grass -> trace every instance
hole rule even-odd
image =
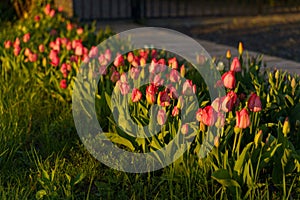
[[[158,171],[142,174],[131,174],[110,169],[92,157],[82,144],[76,132],[73,120],[70,104],[60,102],[43,92],[34,79],[24,80],[21,74],[11,74],[10,78],[0,79],[1,88],[0,95],[0,199],[37,199],[41,197],[45,199],[221,199],[233,199],[227,196],[220,184],[213,180],[210,173],[212,168],[205,160],[198,160],[194,155],[186,154],[170,166]],[[256,192],[252,199],[270,199],[269,186]]]

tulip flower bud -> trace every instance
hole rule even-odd
[[[182,125],[181,129],[181,133],[184,135],[188,134],[189,128],[187,123],[183,125]]]
[[[226,58],[229,59],[231,58],[231,51],[228,49],[226,53]]]
[[[183,78],[184,77],[186,72],[185,67],[183,64],[180,68],[180,74]]]
[[[282,131],[285,137],[287,137],[287,135],[290,131],[290,124],[287,116],[286,118],[283,125],[283,130]]]
[[[200,128],[199,126],[200,131],[205,132],[206,128],[204,123],[200,122]]]
[[[254,139],[254,143],[256,147],[257,149],[257,147],[262,141],[263,133],[262,135],[262,130],[261,130],[255,135]]]
[[[241,130],[239,127],[235,126],[234,129],[234,133],[236,134],[240,133],[240,129]]]
[[[294,77],[291,82],[291,86],[294,90],[296,86],[296,81]]]
[[[279,78],[279,72],[280,71],[276,70],[275,75],[275,79],[278,80]]]
[[[242,55],[243,53],[243,48],[244,50],[242,42],[239,42],[238,49],[239,55]]]
[[[217,135],[214,139],[214,144],[216,148],[218,148],[220,144],[220,137],[218,136]]]

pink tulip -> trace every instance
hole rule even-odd
[[[164,82],[164,79],[161,78],[160,74],[156,74],[154,77],[153,81],[152,82],[154,85],[158,87],[158,86],[162,86]]]
[[[183,125],[182,124],[181,131],[181,132],[183,135],[187,135],[189,130],[189,127],[187,123]]]
[[[223,113],[219,112],[217,115],[217,119],[216,120],[215,125],[217,128],[221,128],[224,127],[225,121],[225,117]]]
[[[100,66],[99,69],[99,73],[102,75],[106,75],[107,73],[106,66]]]
[[[166,114],[165,110],[162,109],[158,111],[157,117],[157,121],[159,125],[161,125],[165,124],[166,118]]]
[[[180,112],[178,107],[176,106],[175,106],[172,111],[172,116],[174,117],[179,115],[179,111]]]
[[[61,73],[64,74],[68,73],[67,64],[65,63],[63,63],[60,69]]]
[[[17,56],[20,54],[21,48],[20,46],[16,46],[14,49],[14,55]]]
[[[170,98],[175,99],[179,98],[178,97],[178,93],[175,87],[171,84],[169,84],[168,86],[167,84],[166,90],[169,94]]]
[[[73,27],[72,23],[67,23],[66,27],[68,31],[70,31],[74,28]]]
[[[229,91],[224,99],[223,98],[222,105],[222,109],[224,112],[228,112],[232,111],[233,107],[237,104],[238,99],[236,93],[234,91],[230,91],[230,93]]]
[[[191,95],[196,93],[196,85],[193,85],[192,80],[186,80],[184,84],[183,83],[183,87],[182,94],[184,95],[191,96]]]
[[[98,52],[99,52],[97,47],[96,46],[92,46],[89,52],[89,57],[92,58],[96,58],[98,56]]]
[[[222,103],[225,97],[219,97],[217,98],[213,101],[211,105],[214,109],[216,112],[220,112],[220,111],[222,107]]]
[[[55,16],[56,11],[53,9],[52,9],[49,14],[49,15],[51,18]]]
[[[142,95],[141,91],[136,88],[134,88],[132,92],[132,102],[137,102],[141,100],[142,96]]]
[[[23,42],[26,43],[30,40],[30,33],[26,33],[23,37]]]
[[[128,83],[126,82],[122,82],[121,79],[117,81],[116,85],[120,90],[122,95],[125,95],[129,93],[130,87]]]
[[[79,35],[83,34],[83,30],[84,31],[82,27],[81,27],[76,30],[76,31],[78,35]]]
[[[130,75],[132,79],[137,79],[140,73],[140,69],[137,67],[132,67],[130,70]]]
[[[254,112],[258,112],[262,110],[262,104],[259,96],[257,95],[255,94],[257,93],[252,93],[250,97],[249,98],[248,103],[248,107],[250,111]]]
[[[232,62],[231,65],[230,70],[236,72],[240,72],[241,70],[241,65],[239,59],[236,57],[235,57]]]
[[[118,71],[114,71],[111,76],[110,80],[114,83],[118,81],[120,79],[120,75]]]
[[[224,73],[221,78],[224,86],[227,88],[232,89],[235,87],[235,82],[236,82],[234,74],[234,71],[227,71],[229,72]]]
[[[57,56],[52,58],[50,63],[54,66],[55,66],[55,67],[59,65],[60,61],[60,58]]]
[[[167,92],[166,91],[162,91],[160,92],[159,92],[157,100],[158,105],[165,107],[170,105],[170,98]]]
[[[51,5],[49,4],[47,4],[44,9],[44,13],[47,15],[49,15],[51,10]]]
[[[63,6],[58,6],[58,11],[61,12],[64,10]]]
[[[70,61],[76,63],[78,63],[78,57],[74,55],[73,54],[70,58]]]
[[[45,48],[43,44],[40,44],[39,47],[38,47],[40,52],[43,53],[45,50]]]
[[[156,58],[157,56],[157,50],[156,49],[152,49],[151,52],[151,58]]]
[[[13,45],[14,49],[16,47],[20,47],[20,39],[17,37],[15,40],[15,41]]]
[[[7,49],[11,48],[12,44],[13,43],[9,40],[8,40],[4,42],[4,47]]]
[[[67,88],[67,80],[63,79],[60,81],[60,88],[65,89]]]
[[[29,54],[28,58],[30,62],[36,62],[38,58],[38,54],[34,53],[30,53],[32,54]]]
[[[177,83],[178,82],[180,78],[179,73],[177,70],[173,69],[172,69],[170,73],[170,81],[172,82],[176,82]]]
[[[244,108],[240,111],[236,111],[236,127],[243,129],[244,129],[250,126],[250,118],[248,113],[246,109]]]
[[[106,49],[104,56],[105,55],[106,60],[110,61],[111,59],[111,55],[112,53],[110,49]]]
[[[78,44],[75,49],[75,55],[80,56],[82,56],[84,53],[84,48],[82,44]]]
[[[206,106],[206,107],[202,109],[203,108],[199,108],[197,112],[196,113],[196,119],[200,122],[201,122],[206,125],[208,126],[212,126],[216,121],[217,117],[217,114],[212,107],[213,106]]]
[[[27,56],[28,56],[32,53],[30,49],[28,48],[26,48],[24,52],[24,55]]]

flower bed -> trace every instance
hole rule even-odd
[[[166,146],[179,135],[181,140],[187,140],[190,147],[185,155],[193,157],[204,170],[208,178],[215,180],[214,187],[220,187],[215,196],[221,198],[255,198],[257,193],[264,190],[273,192],[274,197],[299,197],[300,147],[300,100],[299,77],[280,71],[261,71],[261,57],[249,59],[244,57],[241,43],[239,49],[239,55],[233,58],[229,50],[226,55],[228,63],[212,63],[198,55],[197,62],[209,68],[214,67],[220,72],[218,81],[214,83],[216,90],[223,89],[224,94],[214,99],[210,99],[208,88],[203,78],[192,64],[169,52],[152,48],[146,48],[128,52],[123,55],[115,53],[113,49],[103,49],[93,45],[99,43],[112,34],[108,31],[101,31],[95,35],[95,28],[82,27],[64,18],[62,14],[47,4],[42,11],[37,10],[10,29],[5,29],[0,35],[4,42],[0,48],[1,78],[8,80],[19,76],[26,80],[33,80],[37,88],[51,94],[51,97],[70,104],[76,78],[80,71],[86,71],[86,75],[100,77],[99,82],[94,83],[86,82],[81,89],[83,93],[97,86],[95,97],[97,118],[107,137],[119,147],[128,151],[142,153],[153,152]],[[136,124],[158,130],[158,134],[147,138],[136,138],[137,134],[144,136],[149,134],[146,129],[134,129]],[[203,147],[209,151],[203,158],[197,157]],[[138,87],[134,87],[134,83],[143,83],[145,76],[148,82]],[[185,122],[186,118],[181,115],[183,111],[189,118],[189,123]],[[83,97],[90,98],[88,91]],[[120,46],[126,45],[120,41]]]

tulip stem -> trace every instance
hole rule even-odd
[[[237,154],[239,158],[240,152],[240,148],[242,137],[243,136],[242,129],[241,129],[239,134],[239,138],[237,146]]]
[[[236,148],[237,135],[239,134],[235,133],[234,142],[232,152],[232,154],[233,156]]]

